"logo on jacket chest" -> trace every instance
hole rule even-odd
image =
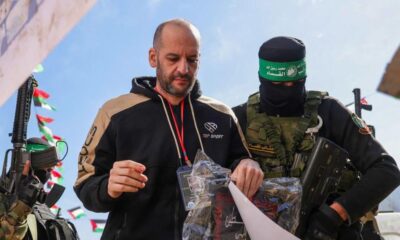
[[[202,137],[206,139],[210,138],[213,139],[222,139],[224,135],[222,134],[217,134],[218,126],[216,123],[212,122],[207,122],[203,124],[203,127],[207,130],[206,133],[202,133]]]

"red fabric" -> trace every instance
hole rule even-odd
[[[37,88],[34,88],[34,91],[33,96],[36,97],[41,97],[45,99],[47,99],[50,95],[46,92]]]
[[[365,97],[363,97],[360,101],[361,104],[364,105],[368,105],[368,103]]]
[[[50,123],[54,121],[55,120],[49,117],[45,117],[41,115],[37,114],[36,115],[36,116],[39,122]]]

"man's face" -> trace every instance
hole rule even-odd
[[[157,84],[160,89],[166,93],[176,97],[185,97],[191,90],[195,82],[198,70],[199,60],[199,43],[190,30],[185,28],[173,25],[167,25],[163,30],[161,38],[161,44],[157,47],[158,49],[151,48],[149,52],[149,61],[151,66],[156,68]]]

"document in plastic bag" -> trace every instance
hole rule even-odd
[[[270,219],[259,210],[239,189],[235,186],[233,182],[229,182],[229,189],[232,195],[236,205],[239,211],[248,233],[251,239],[254,240],[277,239],[282,240],[301,240],[295,236],[284,229]]]

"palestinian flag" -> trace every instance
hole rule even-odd
[[[56,205],[54,204],[50,209],[53,214],[57,215],[60,210],[60,208]]]
[[[62,137],[55,135],[52,136],[53,140],[51,141],[53,141],[57,149],[57,151],[59,155],[60,158],[64,158],[66,146],[67,146],[65,141]]]
[[[54,121],[55,120],[49,117],[45,117],[41,115],[37,114],[36,115],[37,119],[39,123],[39,124],[44,125],[45,125]]]
[[[52,145],[53,147],[55,144],[55,142],[53,140],[53,134],[51,130],[51,129],[44,125],[39,123],[38,125],[39,129],[39,130],[44,136],[48,143]]]
[[[106,222],[106,220],[91,219],[90,222],[92,227],[92,231],[95,232],[97,232],[102,233],[104,230]]]
[[[50,128],[46,126],[46,124],[38,118],[38,124],[39,130],[43,135],[41,138],[46,141],[52,146],[55,146],[57,150],[57,152],[60,158],[66,156],[62,156],[66,154],[65,153],[66,144],[62,138],[60,136],[54,135],[53,134]],[[46,118],[46,121],[53,120],[50,118]]]
[[[47,136],[42,136],[42,140],[43,139],[49,143],[51,145],[56,147],[59,158],[64,158],[66,154],[66,149],[67,145],[65,141],[62,137],[55,135],[50,136],[50,134],[52,134],[51,130],[48,128],[43,130],[45,133],[47,130]]]
[[[39,126],[39,129],[44,135],[45,133],[45,135],[41,137],[41,138],[49,143],[53,146],[59,141],[63,141],[64,140],[60,137],[56,135],[52,135],[51,136],[52,132],[49,128],[43,128],[44,124],[42,124],[38,123],[42,126]],[[42,127],[43,132],[40,129]]]
[[[86,216],[86,215],[81,207],[78,206],[78,207],[73,208],[66,211],[71,215],[71,216],[74,220],[77,219],[82,218],[80,217]]]
[[[49,180],[46,182],[46,185],[49,190],[50,189],[52,188],[55,183],[53,181]]]
[[[63,139],[59,136],[55,135],[53,135],[53,139],[56,141],[60,141]]]
[[[36,105],[36,107],[40,107],[53,111],[57,110],[56,109],[56,108],[47,103],[47,102],[44,98],[40,97],[33,97],[35,107]]]
[[[33,73],[39,73],[44,71],[44,67],[41,65],[43,64],[39,64],[34,68]]]
[[[50,95],[46,92],[42,90],[41,90],[36,87],[35,89],[34,87],[33,97],[36,98],[40,98],[45,99],[49,98]]]
[[[54,168],[54,170],[55,170],[61,174],[65,173],[64,172],[64,167],[62,164],[58,164],[63,162],[62,161],[58,161],[60,162],[58,163],[57,164]]]
[[[59,171],[52,170],[51,172],[51,176],[50,181],[52,181],[53,182],[61,185],[64,179],[61,174],[62,173],[57,172]]]

